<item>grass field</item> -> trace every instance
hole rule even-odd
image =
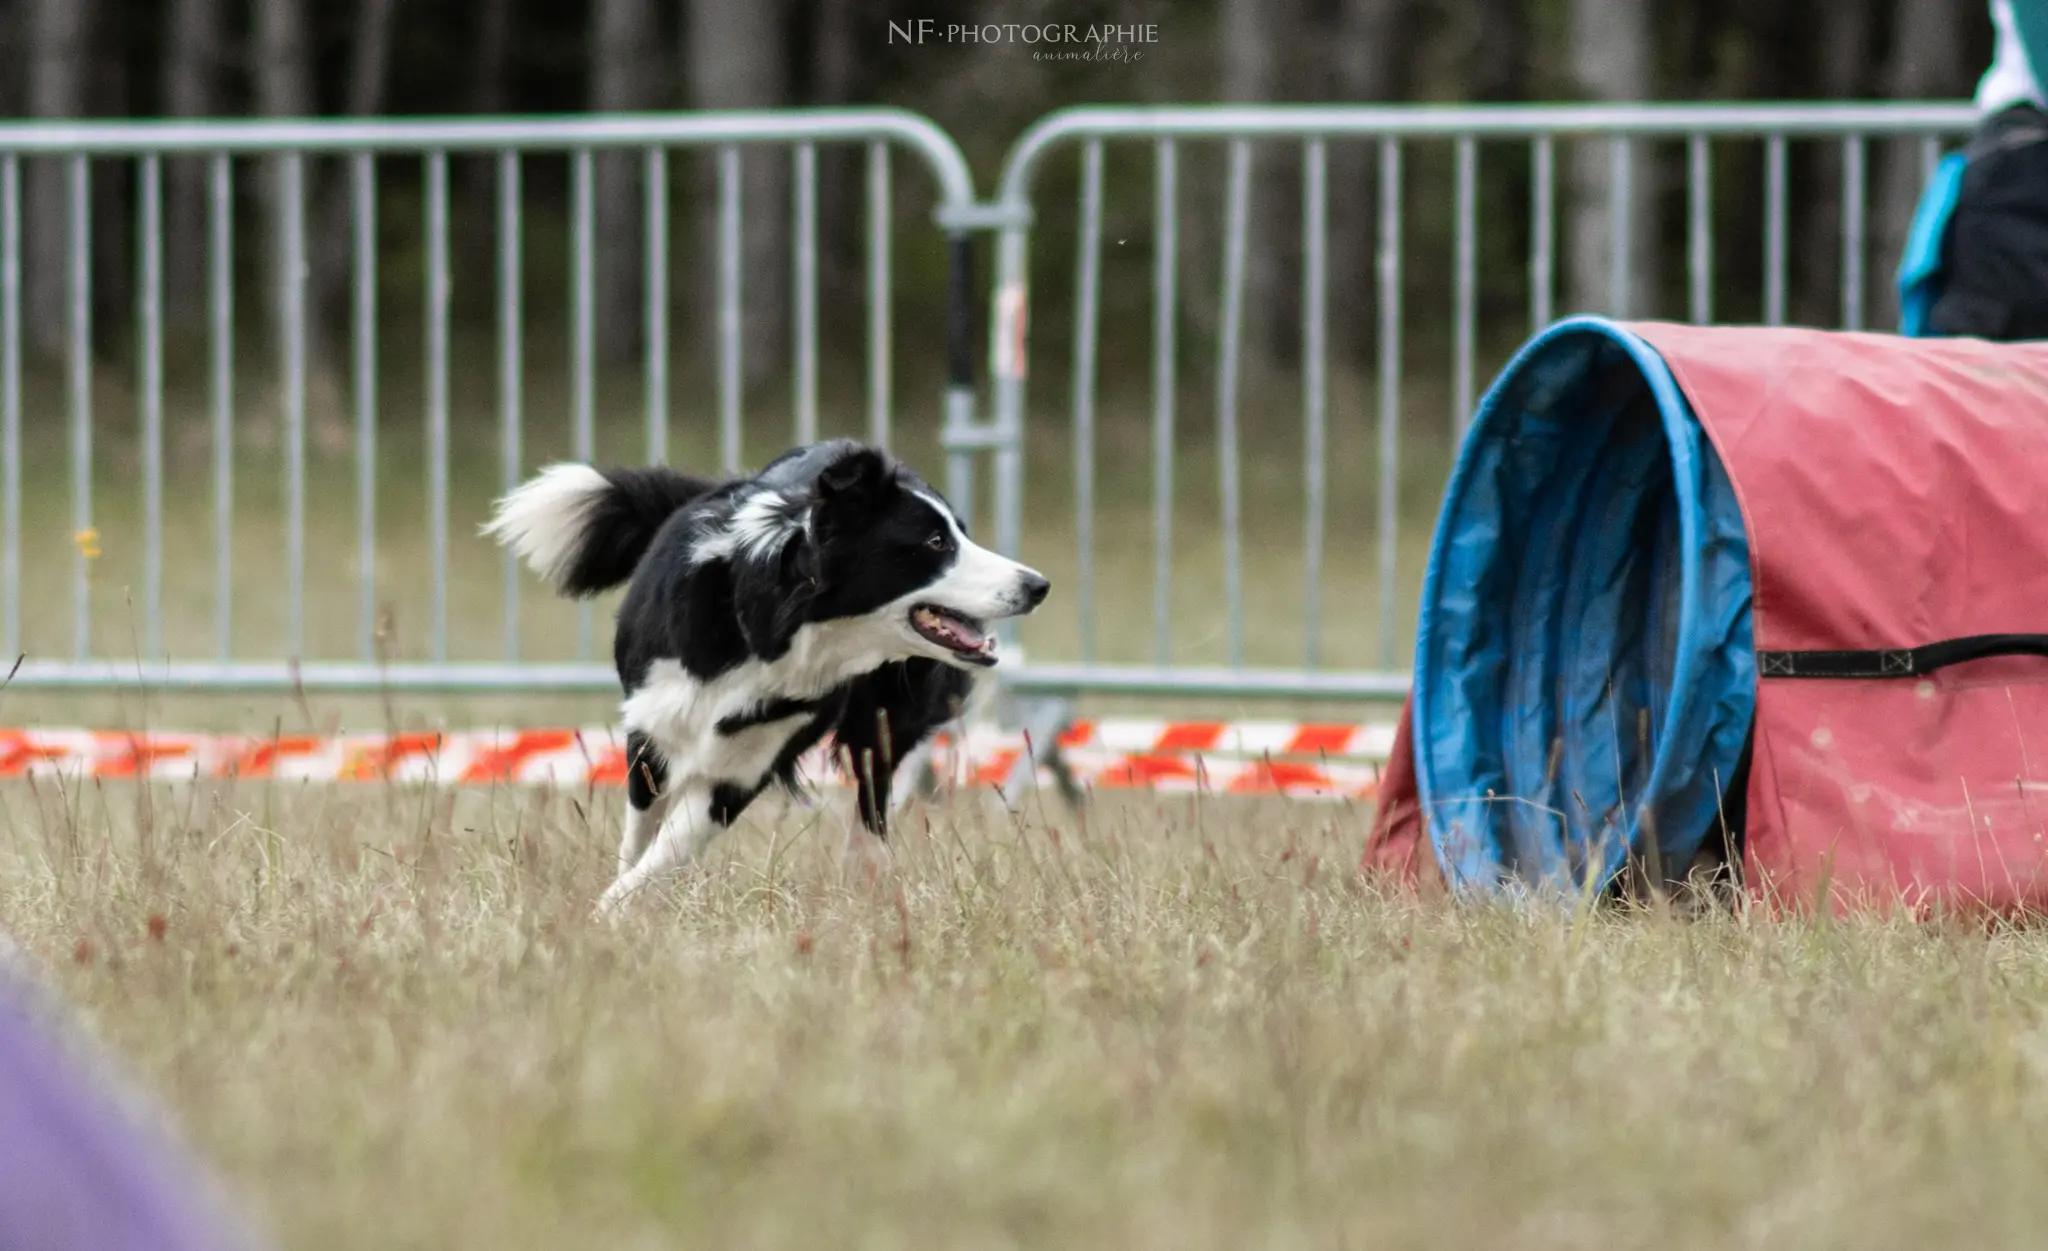
[[[2048,948],[2037,934],[1943,926],[1450,905],[1369,886],[1354,873],[1370,811],[1331,804],[1106,797],[1082,819],[1049,800],[1014,815],[955,796],[903,823],[888,869],[873,878],[843,858],[849,803],[755,809],[697,876],[602,926],[588,912],[608,878],[621,794],[252,784],[156,787],[0,785],[0,925],[31,954],[283,1248],[845,1247],[1578,1248],[2033,1246],[2048,1223]],[[1333,379],[1322,662],[1334,668],[1401,663],[1447,449],[1425,437],[1403,445],[1396,636],[1380,637],[1372,388]],[[0,723],[242,730],[570,724],[609,717],[613,698],[165,698],[6,691]],[[1299,411],[1284,389],[1252,392],[1244,413],[1245,630],[1251,664],[1299,664],[1303,648]],[[1100,659],[1151,659],[1152,522],[1145,396],[1104,394],[1096,578]],[[449,516],[451,657],[501,657],[502,563],[474,534],[498,480],[485,369],[458,370]],[[236,440],[235,647],[252,659],[282,655],[280,467],[273,399],[252,382]],[[417,395],[389,387],[381,430],[375,601],[390,656],[423,657],[426,555]],[[307,640],[315,657],[354,657],[361,601],[347,423],[315,406],[307,493]],[[1225,659],[1213,414],[1191,388],[1177,448],[1172,658],[1184,664]],[[25,437],[23,642],[36,655],[70,654],[72,533],[61,397],[43,393]],[[209,442],[190,397],[167,414],[164,638],[182,659],[210,655],[214,618]],[[1057,381],[1035,384],[1025,556],[1055,579],[1054,597],[1024,635],[1035,658],[1076,657],[1071,449]],[[113,421],[96,436],[92,637],[100,656],[134,657],[140,555],[136,442]],[[521,654],[566,659],[577,618],[525,579]],[[557,378],[531,392],[528,468],[567,450]],[[635,458],[637,396],[624,384],[601,395],[600,453]],[[679,463],[703,463],[709,409],[679,384],[673,446]],[[933,431],[905,417],[906,447],[936,480]],[[1442,407],[1425,391],[1405,419],[1425,432]],[[1292,716],[1300,708],[1204,707],[1229,716]],[[858,428],[858,408],[827,412],[828,433]],[[779,450],[749,428],[750,460]]]
[[[1363,885],[1353,871],[1368,813],[1336,805],[1106,800],[1084,821],[1029,801],[1016,817],[957,796],[909,820],[883,873],[849,871],[843,795],[816,811],[763,809],[717,849],[707,872],[604,927],[587,914],[604,880],[619,796],[335,787],[61,788],[41,782],[0,790],[0,918],[134,1074],[156,1091],[258,1222],[286,1248],[841,1247],[1785,1248],[2039,1245],[2048,1199],[2037,1179],[2048,1152],[2048,953],[2038,935],[1901,924],[1568,913],[1506,904],[1456,908]]]

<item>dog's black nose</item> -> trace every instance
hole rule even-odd
[[[1027,609],[1035,609],[1046,597],[1049,592],[1050,584],[1046,578],[1035,573],[1027,573],[1021,583]]]

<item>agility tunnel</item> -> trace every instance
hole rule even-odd
[[[1981,906],[2011,913],[2048,903],[2048,347],[1783,328],[1689,326],[1576,318],[1555,324],[1521,349],[1483,397],[1446,489],[1422,594],[1414,672],[1363,857],[1365,867],[1479,892],[1521,886],[1597,892],[1634,873],[1673,884],[1703,860],[1726,856],[1749,892],[1793,905]]]

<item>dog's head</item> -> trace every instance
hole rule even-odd
[[[925,656],[961,667],[988,667],[998,662],[992,622],[1032,612],[1049,592],[1049,581],[1036,571],[975,544],[948,503],[906,467],[876,448],[841,439],[798,450],[770,465],[756,481],[760,494],[740,502],[728,527],[735,564],[735,596],[749,643],[758,654],[774,655],[804,624],[866,618],[902,658]]]

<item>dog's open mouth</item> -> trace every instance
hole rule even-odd
[[[996,639],[978,621],[959,613],[933,604],[918,604],[911,609],[909,619],[913,629],[921,636],[947,649],[968,662],[985,666],[996,664]]]

